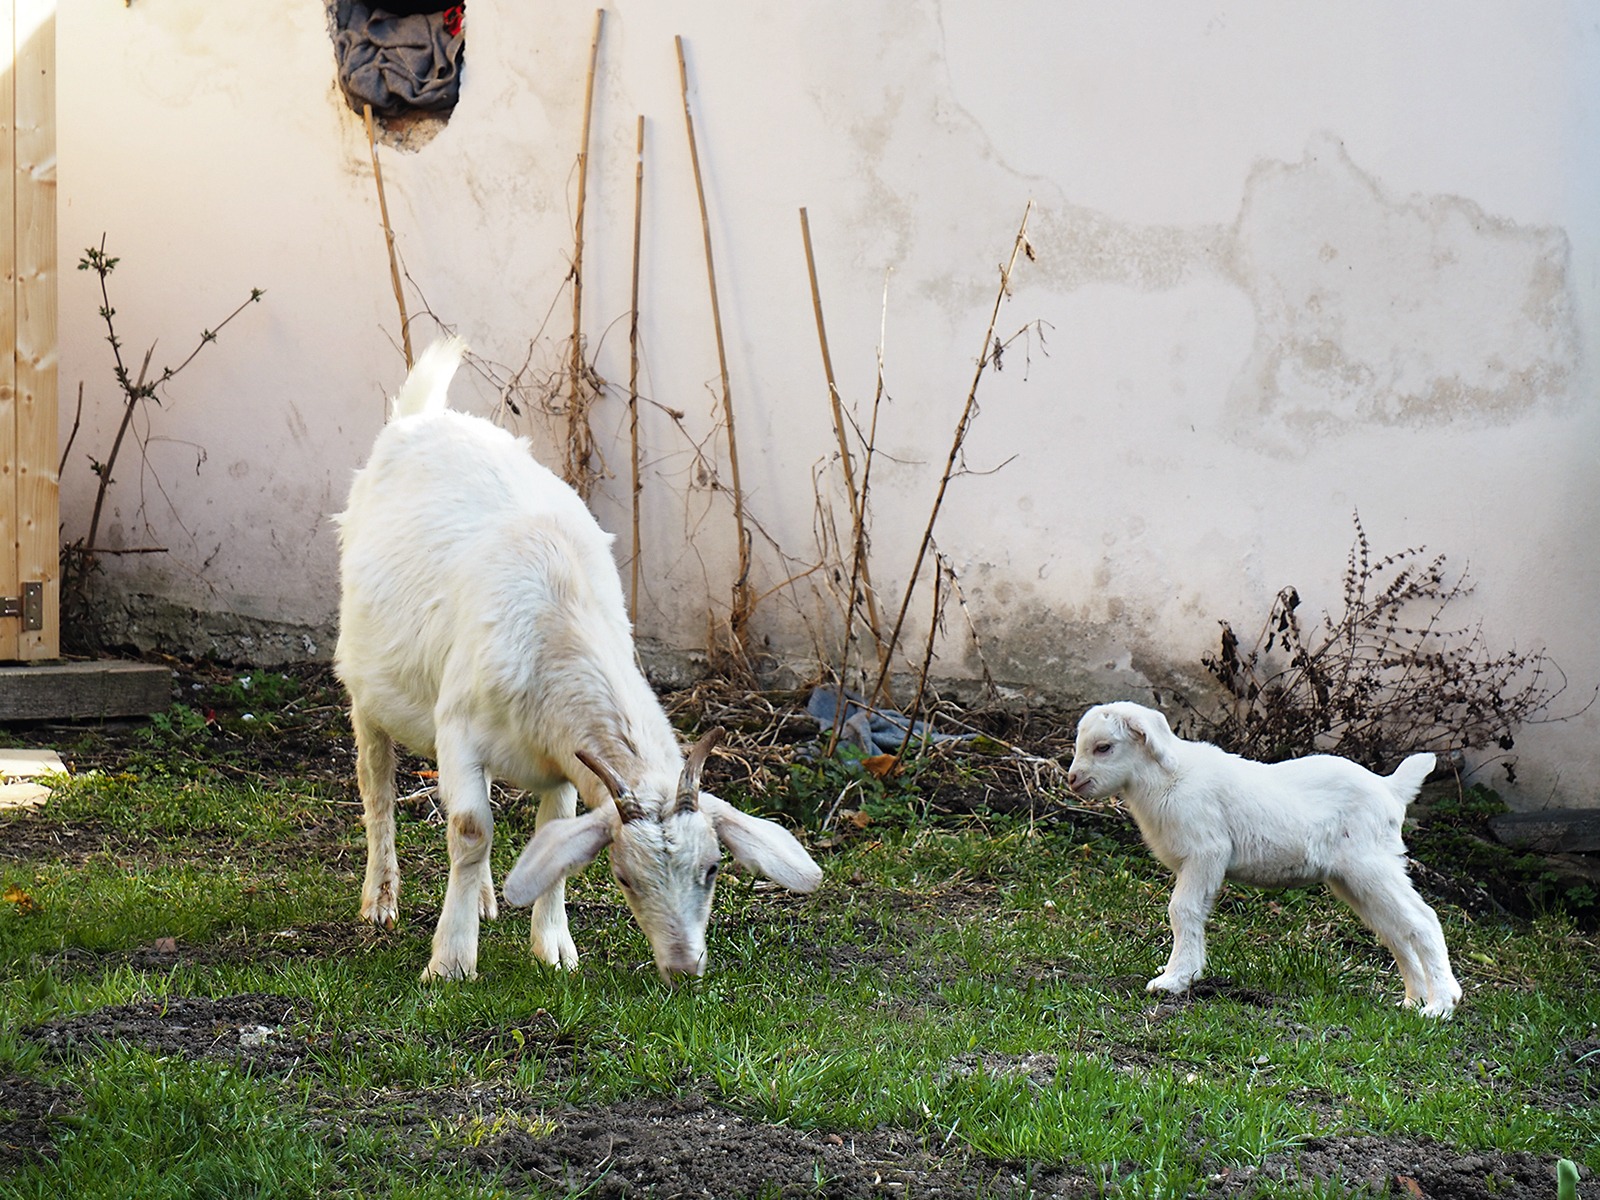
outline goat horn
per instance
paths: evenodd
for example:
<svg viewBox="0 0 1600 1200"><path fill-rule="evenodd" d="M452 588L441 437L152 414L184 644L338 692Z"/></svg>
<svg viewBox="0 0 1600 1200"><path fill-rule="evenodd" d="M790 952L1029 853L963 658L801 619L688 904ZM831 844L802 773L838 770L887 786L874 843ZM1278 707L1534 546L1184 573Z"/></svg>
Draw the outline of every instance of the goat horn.
<svg viewBox="0 0 1600 1200"><path fill-rule="evenodd" d="M599 779L613 799L624 824L643 816L642 809L626 785L608 765L587 751L580 749L575 752L576 759Z"/></svg>
<svg viewBox="0 0 1600 1200"><path fill-rule="evenodd" d="M699 798L699 780L706 759L723 738L724 730L719 726L707 731L691 748L679 779L674 812L685 813L697 811Z"/></svg>

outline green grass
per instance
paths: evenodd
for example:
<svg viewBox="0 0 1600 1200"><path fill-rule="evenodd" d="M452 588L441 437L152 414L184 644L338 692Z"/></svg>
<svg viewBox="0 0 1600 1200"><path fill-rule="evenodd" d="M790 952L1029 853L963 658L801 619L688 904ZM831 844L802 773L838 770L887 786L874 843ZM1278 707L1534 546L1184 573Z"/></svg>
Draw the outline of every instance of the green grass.
<svg viewBox="0 0 1600 1200"><path fill-rule="evenodd" d="M1156 1004L1142 989L1166 954L1166 878L1139 849L1067 823L894 816L894 796L878 796L879 820L827 854L825 888L810 900L779 899L741 879L720 889L707 979L669 990L646 968L648 949L601 868L576 878L569 892L582 967L563 976L528 961L525 912L484 927L478 982L441 986L418 982L444 880L443 831L410 815L400 823L404 924L391 936L358 929L354 919L363 852L358 807L323 784L255 786L177 766L75 779L26 827L33 849L0 865L0 1074L76 1097L50 1125L53 1156L0 1164L0 1196L496 1196L509 1187L465 1153L514 1135L537 1138L561 1108L695 1092L757 1121L827 1131L912 1130L929 1149L1026 1162L1083 1164L1122 1196L1189 1195L1220 1170L1246 1168L1315 1134L1433 1138L1467 1151L1529 1151L1600 1167L1596 1107L1560 1080L1568 1048L1600 1038L1595 941L1556 915L1513 926L1440 910L1468 996L1454 1021L1431 1023L1394 1006L1401 988L1391 962L1350 914L1320 892L1225 896L1215 920L1210 973L1233 984L1187 1004ZM232 997L261 992L283 997L296 1016L272 1037L294 1053L277 1068L222 1054L188 1056L112 1039L47 1053L27 1029L154 997ZM497 828L496 877L502 877L531 828L530 812L512 805ZM1342 1194L1325 1181L1270 1194ZM180 949L169 961L143 952L166 937ZM439 1102L447 1095L476 1097L467 1111ZM14 1114L0 1087L0 1131ZM0 818L0 840L25 827ZM60 850L37 835L60 830Z"/></svg>

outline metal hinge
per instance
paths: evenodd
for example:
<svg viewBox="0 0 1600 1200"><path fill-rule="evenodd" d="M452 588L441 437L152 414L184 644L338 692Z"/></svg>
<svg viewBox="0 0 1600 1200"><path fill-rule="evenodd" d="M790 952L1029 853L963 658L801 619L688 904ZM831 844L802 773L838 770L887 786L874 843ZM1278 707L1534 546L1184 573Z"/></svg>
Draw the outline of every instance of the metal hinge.
<svg viewBox="0 0 1600 1200"><path fill-rule="evenodd" d="M37 631L42 629L44 624L44 585L40 582L24 582L22 586L22 595L18 597L0 597L0 618L21 618L23 631Z"/></svg>

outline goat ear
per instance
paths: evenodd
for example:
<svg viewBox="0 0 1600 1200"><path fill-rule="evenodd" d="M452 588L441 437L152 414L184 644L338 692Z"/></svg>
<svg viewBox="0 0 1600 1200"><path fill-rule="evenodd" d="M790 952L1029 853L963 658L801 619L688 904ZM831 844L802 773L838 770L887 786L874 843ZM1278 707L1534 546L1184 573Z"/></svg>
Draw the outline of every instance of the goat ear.
<svg viewBox="0 0 1600 1200"><path fill-rule="evenodd" d="M1140 708L1122 714L1122 718L1132 736L1142 743L1158 765L1170 769L1175 766L1173 751L1178 740L1171 730L1163 714L1155 710Z"/></svg>
<svg viewBox="0 0 1600 1200"><path fill-rule="evenodd" d="M506 902L513 907L529 906L568 875L589 865L613 839L620 818L614 806L604 805L579 816L550 820L539 828L505 879L503 891Z"/></svg>
<svg viewBox="0 0 1600 1200"><path fill-rule="evenodd" d="M791 833L774 822L746 814L714 795L702 793L700 797L700 811L710 818L717 836L739 863L793 892L808 893L816 890L822 880L822 871Z"/></svg>

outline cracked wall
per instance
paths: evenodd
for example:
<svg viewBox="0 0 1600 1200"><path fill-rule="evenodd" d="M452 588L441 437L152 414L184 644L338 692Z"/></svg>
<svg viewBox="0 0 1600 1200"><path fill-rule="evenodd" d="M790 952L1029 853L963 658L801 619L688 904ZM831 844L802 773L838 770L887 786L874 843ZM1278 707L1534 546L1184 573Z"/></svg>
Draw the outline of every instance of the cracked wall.
<svg viewBox="0 0 1600 1200"><path fill-rule="evenodd" d="M1231 244L1230 265L1253 303L1257 324L1254 345L1228 400L1239 433L1275 450L1302 451L1318 437L1353 427L1423 427L1475 422L1505 426L1541 407L1570 405L1568 388L1581 361L1566 236L1559 228L1523 225L1491 216L1468 198L1436 195L1395 198L1353 162L1337 139L1320 135L1297 163L1262 163L1252 174Z"/></svg>
<svg viewBox="0 0 1600 1200"><path fill-rule="evenodd" d="M1600 591L1600 495L1590 461L1600 435L1594 358L1600 298L1600 19L1575 0L1473 8L1451 20L1374 1L1186 6L915 0L761 9L724 0L620 0L609 7L596 80L585 255L585 343L609 389L595 420L607 472L593 506L608 529L628 530L626 379L637 115L647 117L641 317L645 550L640 632L691 657L727 604L736 548L727 501L727 444L715 427L720 378L672 39L686 46L749 509L761 527L755 571L760 646L795 661L837 640L811 581L819 497L843 512L796 211L807 207L840 396L865 425L882 359L885 389L873 494L873 573L886 606L898 605L995 297L997 270L1030 198L1032 257L1016 273L997 333L1029 329L981 384L980 409L937 529L996 677L1084 702L1194 681L1221 618L1246 628L1291 583L1315 610L1334 605L1355 509L1380 551L1425 544L1478 581L1466 611L1494 646L1547 647L1584 697L1600 682L1600 644L1588 599ZM146 471L127 468L108 517L128 542L169 549L108 564L113 609L159 644L229 655L325 653L338 593L330 523L403 369L364 130L337 95L320 6L267 11L170 0L161 5L70 6L62 11L59 118L62 258L107 234L124 342L176 346L257 286L267 295L181 378L149 417ZM538 5L469 7L466 85L450 123L420 149L384 149L384 180L420 344L440 320L465 335L479 358L457 383L456 403L485 414L521 397L514 425L548 461L559 459L560 422L506 380L545 378L562 362L577 141L593 11ZM1600 715L1532 729L1521 745L1521 805L1600 798ZM101 445L115 425L91 280L62 272L62 394L87 382L82 447ZM982 673L963 617L936 638L936 675ZM62 479L67 538L92 500L92 478L78 461ZM921 600L908 621L915 660L930 623Z"/></svg>

